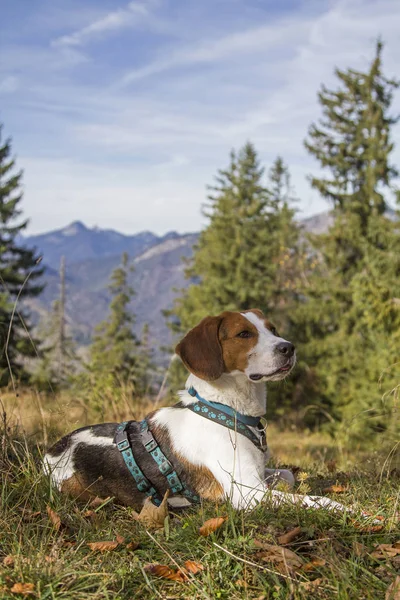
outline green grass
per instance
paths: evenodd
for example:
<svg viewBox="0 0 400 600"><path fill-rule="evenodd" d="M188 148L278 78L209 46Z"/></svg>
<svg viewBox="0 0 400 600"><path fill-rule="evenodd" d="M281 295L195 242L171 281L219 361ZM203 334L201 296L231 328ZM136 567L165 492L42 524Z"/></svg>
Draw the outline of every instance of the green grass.
<svg viewBox="0 0 400 600"><path fill-rule="evenodd" d="M386 518L385 528L379 532L359 530L348 516L331 514L325 511L308 511L292 507L273 509L266 503L247 513L236 512L227 505L208 504L170 516L168 529L151 534L133 519L132 510L109 503L98 509L95 523L83 516L87 508L61 495L50 486L49 479L40 472L40 448L16 430L8 430L0 437L1 485L0 536L0 599L23 597L10 591L16 583L33 583L33 593L25 598L86 600L147 598L218 599L300 599L304 598L377 599L384 598L388 587L398 574L400 559L377 560L370 555L377 543L392 543L400 539L397 523L399 496L399 475L382 469L383 461L377 457L370 463L363 459L364 468L352 468L345 472L332 472L335 465L329 462L333 452L321 456L322 440L303 443L308 475L305 484L317 495L328 485L341 481L349 490L336 498L347 505L356 505ZM307 563L317 556L325 562L310 571L284 569L280 573L276 564L263 560L255 540L277 544L277 536L297 526L302 528L301 534L289 547ZM144 568L148 563L159 563L171 566L181 565L189 559L201 562L205 569L183 583L159 579L147 573ZM118 535L140 543L136 551L127 550L124 545L109 553L92 552L86 542L112 540ZM197 531L205 520L220 515L229 516L224 525L209 537L201 537ZM66 528L60 532L55 529L45 511L49 504L60 516ZM301 465L301 452L293 442L292 454ZM2 562L5 556L11 556L14 563L7 566ZM291 459L288 433L285 460ZM319 585L309 589L308 582L320 579ZM32 518L28 511L41 513Z"/></svg>

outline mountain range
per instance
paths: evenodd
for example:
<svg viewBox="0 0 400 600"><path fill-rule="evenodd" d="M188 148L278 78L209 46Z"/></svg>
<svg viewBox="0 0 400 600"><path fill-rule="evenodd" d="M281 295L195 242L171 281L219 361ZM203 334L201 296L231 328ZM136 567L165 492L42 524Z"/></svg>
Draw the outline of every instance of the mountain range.
<svg viewBox="0 0 400 600"><path fill-rule="evenodd" d="M193 247L198 237L197 233L179 234L172 231L161 237L147 231L131 235L125 235L112 230L86 227L83 223L76 221L64 228L38 235L23 238L24 245L36 248L38 254L43 256L44 272L43 281L45 288L41 295L27 302L34 322L38 323L41 317L46 315L60 291L59 266L61 257L65 255L66 267L66 317L68 329L81 346L89 343L94 326L107 316L110 300L110 296L107 288L112 271L120 264L122 252L128 252L134 265L134 271L130 276L130 282L136 293L131 307L136 315L135 331L139 334L144 324L149 323L152 344L159 356L159 347L171 344L171 337L161 310L171 307L177 290L190 285L184 276L184 259L192 257ZM319 233L327 230L331 221L330 213L322 213L300 221L305 231Z"/></svg>

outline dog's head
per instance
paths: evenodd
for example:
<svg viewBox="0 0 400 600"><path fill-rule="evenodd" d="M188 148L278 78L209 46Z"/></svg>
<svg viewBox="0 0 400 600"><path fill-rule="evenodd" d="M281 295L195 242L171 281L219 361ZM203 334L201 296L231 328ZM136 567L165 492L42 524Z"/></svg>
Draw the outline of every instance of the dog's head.
<svg viewBox="0 0 400 600"><path fill-rule="evenodd" d="M259 309L254 309L242 312L236 312L226 311L215 317L208 316L189 332L176 347L176 351L189 371L198 377L207 381L214 381L226 373L236 374L241 371L250 381L276 381L284 378L293 368L296 358L294 345L279 336L275 328Z"/></svg>

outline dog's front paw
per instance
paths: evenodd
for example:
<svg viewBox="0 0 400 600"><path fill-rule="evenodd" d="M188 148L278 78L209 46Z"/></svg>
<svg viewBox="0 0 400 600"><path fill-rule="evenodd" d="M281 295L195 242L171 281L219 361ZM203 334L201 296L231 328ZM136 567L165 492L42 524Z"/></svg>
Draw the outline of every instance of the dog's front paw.
<svg viewBox="0 0 400 600"><path fill-rule="evenodd" d="M294 488L295 480L293 473L289 470L285 469L265 469L265 483L268 487L272 488L277 486L280 482L284 482L290 489Z"/></svg>

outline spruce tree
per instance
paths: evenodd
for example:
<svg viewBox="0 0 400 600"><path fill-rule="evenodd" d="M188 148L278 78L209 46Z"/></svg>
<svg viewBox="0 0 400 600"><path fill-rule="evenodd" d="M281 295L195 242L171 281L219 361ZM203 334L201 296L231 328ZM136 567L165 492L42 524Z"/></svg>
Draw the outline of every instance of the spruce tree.
<svg viewBox="0 0 400 600"><path fill-rule="evenodd" d="M328 268L333 264L343 277L341 283L347 283L353 276L363 255L364 245L360 242L368 236L371 220L385 214L387 207L387 192L392 189L392 182L399 175L389 158L394 146L390 137L391 127L399 120L389 114L394 92L399 83L384 76L382 70L382 44L379 40L376 49L376 55L369 69L365 73L351 69L344 71L337 69L336 74L341 83L339 90L332 91L323 86L319 96L323 117L318 124L312 124L305 145L308 151L317 158L322 168L331 174L327 177L311 177L311 185L332 204L336 224L329 233L329 239L321 237L319 241L324 247L324 255Z"/></svg>
<svg viewBox="0 0 400 600"><path fill-rule="evenodd" d="M391 185L392 179L398 175L397 171L389 161L389 156L394 147L390 137L391 128L398 120L389 114L394 92L399 83L382 75L382 42L378 41L374 60L366 73L350 69L344 71L337 69L335 73L343 86L337 90L328 90L324 85L318 96L323 112L323 117L318 124L312 124L309 131L309 139L305 141L306 148L320 163L322 168L330 171L330 177L311 178L311 185L319 191L320 195L330 201L339 214L350 212L358 217L360 233L366 235L370 217L385 213L387 205L382 189Z"/></svg>
<svg viewBox="0 0 400 600"><path fill-rule="evenodd" d="M58 389L67 387L71 382L78 368L79 361L74 341L72 337L66 332L62 338L60 335L60 322L62 318L62 309L60 300L58 299L53 302L50 312L40 321L37 330L37 334L43 341L39 348L41 356L33 373L32 378L33 382L38 385L40 389L47 391L54 391Z"/></svg>
<svg viewBox="0 0 400 600"><path fill-rule="evenodd" d="M297 295L298 279L303 268L305 257L305 247L301 240L300 228L295 219L296 211L294 206L298 199L293 194L289 169L282 157L278 156L269 171L269 188L271 193L272 207L272 215L274 226L274 234L276 238L276 255L272 257L276 265L274 280L270 283L274 286L270 297L271 309L278 327L285 329L288 336L291 332L291 322L290 317L291 309L298 299Z"/></svg>
<svg viewBox="0 0 400 600"><path fill-rule="evenodd" d="M62 256L60 266L60 295L53 303L50 311L40 321L36 332L42 341L40 351L41 357L33 374L32 379L41 389L53 391L59 388L67 387L76 373L79 362L74 341L67 327L65 311L66 297L66 276L65 257Z"/></svg>
<svg viewBox="0 0 400 600"><path fill-rule="evenodd" d="M3 140L3 130L0 124L0 386L4 386L15 380L24 380L28 376L24 363L26 359L35 356L35 342L29 334L30 327L28 314L26 310L21 308L21 301L37 295L44 289L37 282L38 277L42 274L42 270L38 266L39 260L34 250L26 248L19 238L28 225L28 220L21 218L22 212L20 205L22 198L22 172L15 169L15 160L12 156L11 139Z"/></svg>
<svg viewBox="0 0 400 600"><path fill-rule="evenodd" d="M392 347L398 321L396 304L391 301L398 295L399 255L394 249L399 247L399 230L385 214L397 172L389 160L392 149L391 128L397 120L390 115L390 107L397 82L386 78L382 71L382 43L378 42L374 59L366 72L352 70L336 71L342 87L334 91L323 87L319 97L324 117L319 124L312 124L305 146L319 161L328 176L311 179L312 186L333 205L334 222L327 235L311 236L314 264L303 293L307 300L298 307L296 316L299 341L303 343L303 355L307 358L315 384L313 397L307 391L308 401L318 403L337 419L346 419L343 429L348 429L350 421L355 432L357 428L356 415L370 413L379 405L381 394L378 383L383 366L381 359L390 360L383 346ZM366 436L366 425L361 418L359 430ZM374 312L367 308L366 298L374 304Z"/></svg>
<svg viewBox="0 0 400 600"><path fill-rule="evenodd" d="M135 381L135 370L138 341L133 331L133 327L135 323L135 316L128 307L135 293L128 281L129 274L133 272L133 267L129 265L128 253L123 253L121 265L113 271L108 288L111 294L110 312L108 318L97 326L91 349L91 363L94 369L100 371L104 369L112 373L119 379Z"/></svg>
<svg viewBox="0 0 400 600"><path fill-rule="evenodd" d="M83 386L89 397L89 402L96 411L103 413L107 407L111 405L117 419L122 404L126 405L130 399L139 397L143 392L139 360L140 344L133 330L135 323L135 316L129 307L135 293L129 282L129 277L134 268L129 263L128 253L123 253L121 265L113 271L108 288L111 294L110 308L108 317L96 327L86 371L78 380L78 384Z"/></svg>
<svg viewBox="0 0 400 600"><path fill-rule="evenodd" d="M136 386L139 391L140 395L146 396L150 396L154 390L154 385L156 380L157 370L154 361L154 351L151 344L150 337L150 328L148 323L144 323L142 330L140 340L139 350L137 358L137 364L136 369L137 377Z"/></svg>

